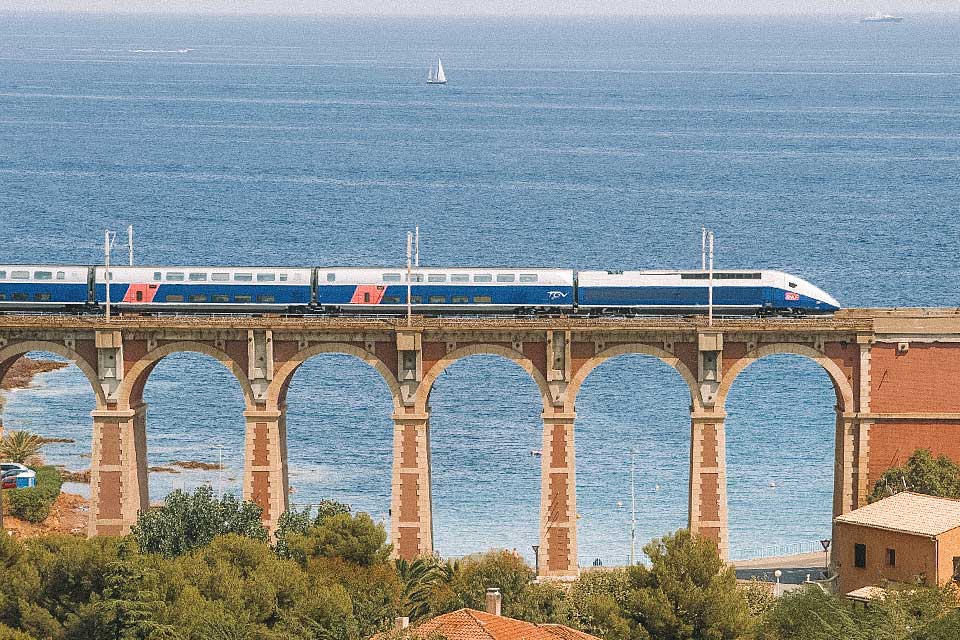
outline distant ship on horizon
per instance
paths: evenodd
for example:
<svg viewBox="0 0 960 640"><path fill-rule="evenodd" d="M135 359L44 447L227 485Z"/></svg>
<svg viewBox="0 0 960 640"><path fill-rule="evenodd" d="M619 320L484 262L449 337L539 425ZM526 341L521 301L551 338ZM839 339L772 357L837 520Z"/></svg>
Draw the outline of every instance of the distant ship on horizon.
<svg viewBox="0 0 960 640"><path fill-rule="evenodd" d="M862 17L860 21L862 23L899 23L903 21L903 17L877 12L877 13L871 16Z"/></svg>
<svg viewBox="0 0 960 640"><path fill-rule="evenodd" d="M438 57L438 63L436 69L431 65L428 72L427 84L446 84L447 82L445 74L443 69L441 60Z"/></svg>

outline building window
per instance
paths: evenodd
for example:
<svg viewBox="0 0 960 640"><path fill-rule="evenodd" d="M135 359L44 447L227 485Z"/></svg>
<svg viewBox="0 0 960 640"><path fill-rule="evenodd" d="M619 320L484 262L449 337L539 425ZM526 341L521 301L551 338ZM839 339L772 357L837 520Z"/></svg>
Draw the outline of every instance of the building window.
<svg viewBox="0 0 960 640"><path fill-rule="evenodd" d="M889 548L886 551L887 561L887 565L891 567L896 567L896 553L895 549Z"/></svg>
<svg viewBox="0 0 960 640"><path fill-rule="evenodd" d="M854 566L857 568L866 568L866 544L854 544Z"/></svg>
<svg viewBox="0 0 960 640"><path fill-rule="evenodd" d="M953 557L953 580L960 582L960 557Z"/></svg>

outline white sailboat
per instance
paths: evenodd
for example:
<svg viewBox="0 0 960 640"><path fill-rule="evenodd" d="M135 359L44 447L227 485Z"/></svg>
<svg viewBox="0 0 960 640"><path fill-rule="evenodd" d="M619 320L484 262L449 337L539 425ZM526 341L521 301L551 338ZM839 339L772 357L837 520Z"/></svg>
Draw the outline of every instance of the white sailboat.
<svg viewBox="0 0 960 640"><path fill-rule="evenodd" d="M443 69L441 60L438 57L438 64L435 70L432 64L429 69L427 83L430 84L446 84L447 82L445 74Z"/></svg>

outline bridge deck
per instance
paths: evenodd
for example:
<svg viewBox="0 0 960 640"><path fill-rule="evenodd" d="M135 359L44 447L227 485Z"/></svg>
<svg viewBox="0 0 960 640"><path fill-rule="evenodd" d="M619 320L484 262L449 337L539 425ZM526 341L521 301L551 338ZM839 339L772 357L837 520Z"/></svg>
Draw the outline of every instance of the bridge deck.
<svg viewBox="0 0 960 640"><path fill-rule="evenodd" d="M152 316L116 315L108 322L103 316L78 316L70 314L0 314L0 329L24 329L51 328L85 330L130 329L150 330L207 328L212 329L339 330L401 330L409 327L426 330L580 330L592 331L615 330L694 330L709 326L705 316L656 316L591 318L566 316L529 318L501 316L451 317L432 317L414 316L409 326L405 317L304 316L258 315L199 315L177 314ZM891 323L908 327L914 324L960 324L960 308L849 308L827 317L785 318L778 317L764 318L720 317L714 318L714 328L727 331L821 331L832 332L869 331Z"/></svg>

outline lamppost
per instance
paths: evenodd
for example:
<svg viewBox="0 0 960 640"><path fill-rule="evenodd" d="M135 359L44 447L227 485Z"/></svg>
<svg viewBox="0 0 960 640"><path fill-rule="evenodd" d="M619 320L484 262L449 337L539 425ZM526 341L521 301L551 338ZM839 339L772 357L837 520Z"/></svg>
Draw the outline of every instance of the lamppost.
<svg viewBox="0 0 960 640"><path fill-rule="evenodd" d="M535 573L539 576L539 551L540 545L532 545L532 548L535 555Z"/></svg>

